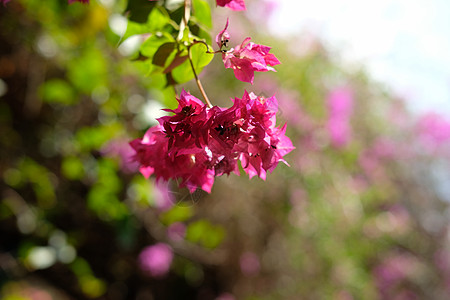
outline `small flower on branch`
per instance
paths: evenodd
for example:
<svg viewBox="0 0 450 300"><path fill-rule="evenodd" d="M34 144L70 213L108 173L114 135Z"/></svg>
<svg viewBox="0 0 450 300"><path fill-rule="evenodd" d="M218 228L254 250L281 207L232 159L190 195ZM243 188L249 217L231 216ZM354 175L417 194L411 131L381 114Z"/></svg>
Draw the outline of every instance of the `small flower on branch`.
<svg viewBox="0 0 450 300"><path fill-rule="evenodd" d="M280 65L280 61L271 53L269 53L270 47L250 42L251 38L247 38L239 45L227 51L222 48L227 46L228 41L229 43L230 36L227 30L229 23L228 19L225 27L216 37L216 42L222 51L222 57L225 67L233 69L236 78L244 82L248 82L253 84L254 76L255 71L261 72L272 71L276 70L270 66Z"/></svg>

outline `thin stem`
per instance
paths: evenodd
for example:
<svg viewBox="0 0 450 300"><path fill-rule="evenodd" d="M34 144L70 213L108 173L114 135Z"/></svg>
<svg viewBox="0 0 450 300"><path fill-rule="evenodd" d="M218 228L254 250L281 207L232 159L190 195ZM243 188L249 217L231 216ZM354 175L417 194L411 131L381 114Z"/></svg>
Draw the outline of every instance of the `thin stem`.
<svg viewBox="0 0 450 300"><path fill-rule="evenodd" d="M213 107L213 106L209 100L203 87L199 79L197 74L193 63L191 50L191 46L195 44L198 41L194 41L196 42L188 47L188 51L189 61L198 87L205 101L210 108ZM179 35L178 39L181 40L181 37L182 39L184 33L184 29L189 26L188 25L189 19L190 19L191 11L192 0L184 0L184 12L183 19L181 23ZM206 43L203 44L205 44L207 48L207 52L210 52Z"/></svg>
<svg viewBox="0 0 450 300"><path fill-rule="evenodd" d="M223 51L219 49L219 50L211 52L210 50L209 52L209 47L207 43L201 40L198 40L194 39L192 45L200 43L204 45L205 45L206 49L207 47L206 53L211 54L223 53Z"/></svg>
<svg viewBox="0 0 450 300"><path fill-rule="evenodd" d="M185 26L188 26L189 18L190 20L191 10L191 0L185 0L184 3L184 14L183 18L184 20Z"/></svg>
<svg viewBox="0 0 450 300"><path fill-rule="evenodd" d="M183 37L185 28L187 28L191 13L191 0L184 0L184 14L179 27L179 31L177 39L179 42Z"/></svg>
<svg viewBox="0 0 450 300"><path fill-rule="evenodd" d="M194 66L193 63L191 51L191 46L188 47L189 60L196 82L201 93L207 104L211 109L213 106L206 94L206 93L199 79Z"/></svg>

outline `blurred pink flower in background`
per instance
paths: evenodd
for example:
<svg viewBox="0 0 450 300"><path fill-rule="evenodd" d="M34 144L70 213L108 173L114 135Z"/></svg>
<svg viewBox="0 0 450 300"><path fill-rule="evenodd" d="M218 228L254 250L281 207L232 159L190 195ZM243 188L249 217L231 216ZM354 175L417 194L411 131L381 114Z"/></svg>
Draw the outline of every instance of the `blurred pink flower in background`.
<svg viewBox="0 0 450 300"><path fill-rule="evenodd" d="M232 294L228 293L224 293L220 295L214 300L236 300L236 299Z"/></svg>
<svg viewBox="0 0 450 300"><path fill-rule="evenodd" d="M398 158L399 155L401 155L400 149L398 144L387 138L381 137L376 140L372 146L371 151L373 155L379 158L388 159L393 159Z"/></svg>
<svg viewBox="0 0 450 300"><path fill-rule="evenodd" d="M410 280L414 277L415 273L419 271L417 267L418 259L408 253L397 253L399 254L394 254L387 257L375 268L375 280L382 299L418 299L414 292L406 285L401 283Z"/></svg>
<svg viewBox="0 0 450 300"><path fill-rule="evenodd" d="M401 204L397 203L388 208L388 215L389 225L391 228L391 230L398 234L404 234L409 232L411 228L411 216L409 212L406 207L405 207Z"/></svg>
<svg viewBox="0 0 450 300"><path fill-rule="evenodd" d="M350 118L353 111L353 94L351 89L345 87L341 87L334 90L329 94L327 101L328 112L329 116L327 124L328 133L329 133L332 145L335 147L339 148L343 147L347 145L351 138L351 131Z"/></svg>
<svg viewBox="0 0 450 300"><path fill-rule="evenodd" d="M279 99L279 105L280 117L281 117L288 122L290 126L295 126L302 129L302 131L312 131L315 126L314 122L310 115L305 112L300 105L300 97L297 92L284 90L280 90L282 91L277 92L277 99Z"/></svg>
<svg viewBox="0 0 450 300"><path fill-rule="evenodd" d="M447 293L450 293L450 253L449 249L444 247L444 248L437 250L435 254L434 255L434 263L437 268L439 273L442 278L444 278L446 284L445 287Z"/></svg>
<svg viewBox="0 0 450 300"><path fill-rule="evenodd" d="M419 140L424 148L429 151L434 151L441 147L450 145L450 120L439 114L434 112L430 112L421 116L417 123L416 127L416 131L419 137Z"/></svg>
<svg viewBox="0 0 450 300"><path fill-rule="evenodd" d="M434 255L434 261L437 268L446 273L449 278L450 276L450 253L447 249L447 252L446 249L439 249Z"/></svg>
<svg viewBox="0 0 450 300"><path fill-rule="evenodd" d="M249 276L256 275L260 270L260 262L258 257L255 253L251 252L246 252L241 255L240 260L240 267L243 274Z"/></svg>
<svg viewBox="0 0 450 300"><path fill-rule="evenodd" d="M173 258L173 252L171 247L163 243L159 243L154 245L144 248L139 255L139 263L142 270L147 274L153 277L162 277L166 275L169 271Z"/></svg>
<svg viewBox="0 0 450 300"><path fill-rule="evenodd" d="M155 203L154 204L157 208L163 211L169 210L174 204L175 202L175 197L171 190L169 186L169 182L163 181L156 181L154 184L154 189L153 194Z"/></svg>
<svg viewBox="0 0 450 300"><path fill-rule="evenodd" d="M265 25L268 27L271 23L270 24L271 19L276 11L280 6L280 2L276 0L260 0L256 2L249 2L249 8L246 12L249 18L255 23L258 28ZM265 20L265 22L261 22L261 18Z"/></svg>
<svg viewBox="0 0 450 300"><path fill-rule="evenodd" d="M135 161L130 158L134 155L134 151L129 144L129 140L125 138L118 138L110 141L103 146L101 150L101 153L106 156L119 158L120 162L120 169L126 173L136 173L139 169L139 164Z"/></svg>
<svg viewBox="0 0 450 300"><path fill-rule="evenodd" d="M186 226L184 223L178 222L176 222L172 224L167 228L167 233L169 238L174 241L179 241L184 239L186 232Z"/></svg>
<svg viewBox="0 0 450 300"><path fill-rule="evenodd" d="M343 290L338 292L336 298L334 299L339 300L352 300L354 299L350 292L346 291L347 290Z"/></svg>
<svg viewBox="0 0 450 300"><path fill-rule="evenodd" d="M386 170L386 164L390 161L401 159L405 159L409 157L409 150L405 144L398 143L386 137L377 138L369 148L362 151L359 157L359 163L367 176L373 180L377 181L387 177Z"/></svg>

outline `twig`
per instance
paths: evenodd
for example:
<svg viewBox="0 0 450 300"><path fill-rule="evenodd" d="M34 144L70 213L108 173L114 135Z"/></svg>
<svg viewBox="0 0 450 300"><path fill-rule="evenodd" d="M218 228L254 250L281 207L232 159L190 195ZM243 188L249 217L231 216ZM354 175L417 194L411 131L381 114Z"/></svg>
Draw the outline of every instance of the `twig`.
<svg viewBox="0 0 450 300"><path fill-rule="evenodd" d="M195 80L201 93L207 104L211 109L213 106L206 94L206 93L199 79L194 66L193 63L191 51L191 46L188 47L188 52L190 64L195 78Z"/></svg>

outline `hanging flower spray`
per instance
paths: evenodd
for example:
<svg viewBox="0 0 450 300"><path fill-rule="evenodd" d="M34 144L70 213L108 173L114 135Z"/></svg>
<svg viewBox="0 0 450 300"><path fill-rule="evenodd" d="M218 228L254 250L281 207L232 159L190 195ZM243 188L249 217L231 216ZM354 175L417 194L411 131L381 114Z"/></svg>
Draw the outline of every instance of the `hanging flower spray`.
<svg viewBox="0 0 450 300"><path fill-rule="evenodd" d="M165 109L174 115L158 118L159 124L149 129L142 138L136 139L130 143L136 153L134 158L140 165L140 171L146 178L154 174L157 180L181 179L180 187L186 187L193 193L198 187L210 193L216 176L233 173L239 175L238 161L244 170L250 177L257 176L265 180L267 171L273 171L279 162L287 162L282 158L294 148L289 138L285 134L287 125L276 127L276 116L278 109L278 103L276 97L265 98L246 91L241 98L234 98L232 107L224 108L212 105L207 96L196 73L190 48L200 41L194 39L188 47L188 56L195 79L202 94L205 99L205 103L183 90L177 99L178 107L173 110ZM228 19L225 28L217 35L215 40L219 48L215 53L221 53L225 68L233 69L235 77L241 81L254 83L254 72L274 71L273 66L280 64L279 60L270 51L270 47L253 43L248 37L239 45L229 50L225 50L230 40L228 30L229 22ZM243 1L218 1L217 5L239 10L246 9ZM190 1L185 1L185 26L189 17Z"/></svg>

